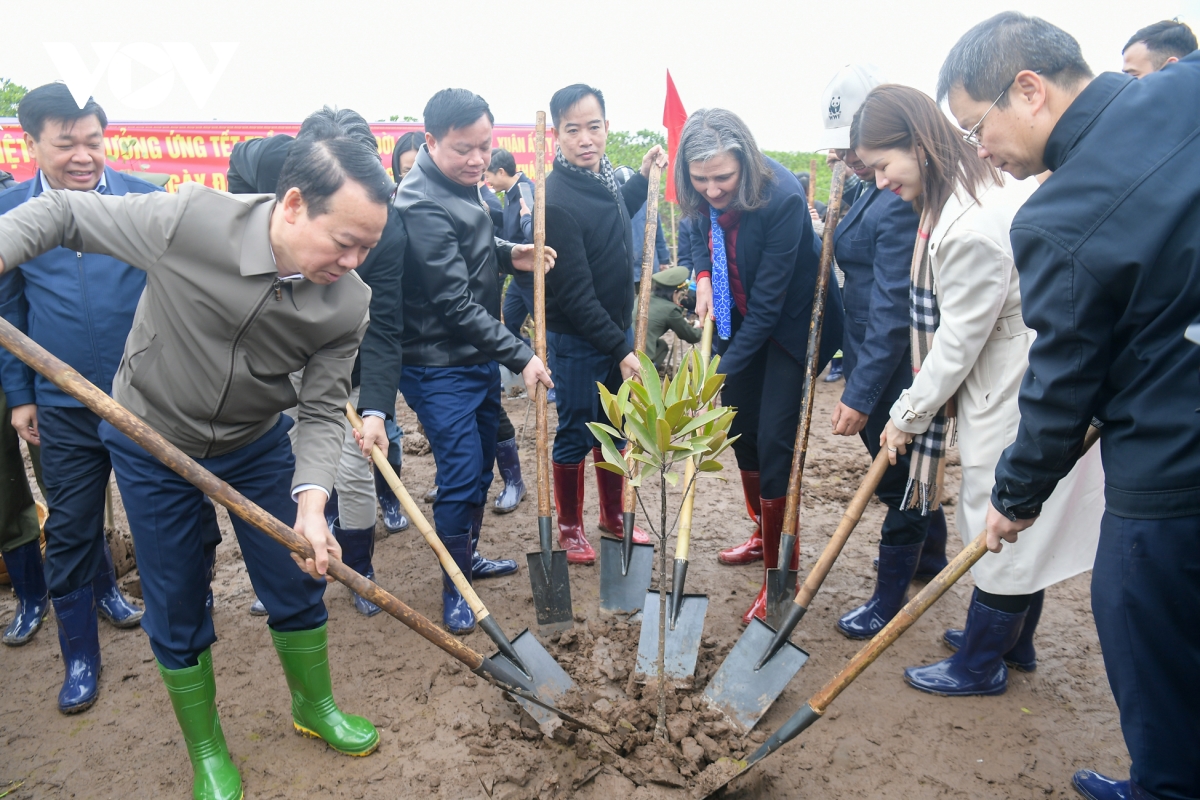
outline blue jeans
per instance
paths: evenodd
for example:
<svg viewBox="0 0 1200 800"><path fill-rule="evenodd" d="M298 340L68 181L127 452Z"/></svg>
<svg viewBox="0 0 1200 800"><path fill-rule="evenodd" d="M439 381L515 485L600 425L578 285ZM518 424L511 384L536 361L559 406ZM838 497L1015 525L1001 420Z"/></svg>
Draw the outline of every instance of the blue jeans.
<svg viewBox="0 0 1200 800"><path fill-rule="evenodd" d="M42 453L43 476L50 513L45 524L47 547L45 557L45 574L51 597L63 597L91 582L100 570L104 537L104 512L107 487L111 470L110 455L97 434L101 419L88 408L40 406L37 411Z"/></svg>
<svg viewBox="0 0 1200 800"><path fill-rule="evenodd" d="M438 494L433 506L434 525L440 537L452 537L470 534L473 509L484 506L493 476L500 397L499 366L494 362L481 365L442 367L404 366L399 386L406 402L415 412L424 429L436 462Z"/></svg>
<svg viewBox="0 0 1200 800"><path fill-rule="evenodd" d="M555 384L558 424L553 446L553 462L561 464L577 464L583 461L597 442L586 425L590 422L610 423L601 407L597 383L602 383L615 395L623 382L618 361L609 354L598 352L586 338L552 332L547 333L551 374ZM627 329L625 338L632 348L633 332ZM623 446L623 440L617 445Z"/></svg>
<svg viewBox="0 0 1200 800"><path fill-rule="evenodd" d="M1200 732L1200 640L1197 612L1200 607L1200 516L1147 520L1125 518L1106 512L1102 519L1099 545L1092 577L1092 607L1110 685L1119 710L1122 730L1131 759L1131 779L1160 800L1200 797L1200 758L1196 758Z"/></svg>
<svg viewBox="0 0 1200 800"><path fill-rule="evenodd" d="M209 515L206 495L106 422L100 424L100 437L109 450L133 536L145 606L142 622L156 659L169 670L196 666L199 655L216 641L212 619L205 606L208 583L204 562ZM326 584L303 573L291 559L289 550L231 513L232 522L254 591L267 609L270 628L283 632L311 630L327 622L327 614L323 599ZM295 463L287 432L293 421L282 414L277 424L257 440L229 454L196 460L202 466L285 524L294 524L297 507L290 494Z"/></svg>

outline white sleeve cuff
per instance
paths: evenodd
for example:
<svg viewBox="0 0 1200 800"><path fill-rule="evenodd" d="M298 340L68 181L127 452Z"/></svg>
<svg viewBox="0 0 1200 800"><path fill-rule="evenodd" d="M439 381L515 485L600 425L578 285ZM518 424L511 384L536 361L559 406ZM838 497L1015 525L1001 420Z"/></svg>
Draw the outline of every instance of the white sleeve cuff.
<svg viewBox="0 0 1200 800"><path fill-rule="evenodd" d="M382 411L374 409L364 409L361 415L363 417L368 417L368 416L381 418L386 420L386 414Z"/></svg>
<svg viewBox="0 0 1200 800"><path fill-rule="evenodd" d="M314 484L303 484L296 487L292 490L291 496L294 502L298 502L298 495L305 491L315 489L319 490L325 493L327 500L331 494L324 487Z"/></svg>
<svg viewBox="0 0 1200 800"><path fill-rule="evenodd" d="M922 434L927 431L936 413L918 412L913 406L911 400L910 389L905 389L895 402L890 411L891 421L902 431L912 434Z"/></svg>

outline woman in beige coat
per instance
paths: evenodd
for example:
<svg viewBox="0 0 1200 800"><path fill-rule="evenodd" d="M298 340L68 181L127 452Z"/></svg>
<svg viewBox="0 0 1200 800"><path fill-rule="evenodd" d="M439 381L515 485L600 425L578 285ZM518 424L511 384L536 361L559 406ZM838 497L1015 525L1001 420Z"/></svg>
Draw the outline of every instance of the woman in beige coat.
<svg viewBox="0 0 1200 800"><path fill-rule="evenodd" d="M996 462L1015 437L1020 416L1017 399L1034 333L1022 322L1019 286L1008 231L1015 213L1038 185L1033 181L1005 181L988 162L982 161L930 98L915 89L891 85L873 89L855 119L859 158L876 170L877 184L914 203L923 216L913 264L913 384L895 403L881 443L894 453L913 447L910 493L913 502L928 507L937 496L941 462L956 430L963 472L956 524L965 545L984 529ZM917 689L943 695L1000 694L1006 690L1007 663L1026 672L1037 667L1032 638L1039 617L1045 587L1092 568L1103 507L1103 477L1098 452L1083 457L1050 498L1033 530L1040 532L983 559L971 570L977 586L963 631L946 631L945 642L958 652L942 663L905 670L906 681Z"/></svg>

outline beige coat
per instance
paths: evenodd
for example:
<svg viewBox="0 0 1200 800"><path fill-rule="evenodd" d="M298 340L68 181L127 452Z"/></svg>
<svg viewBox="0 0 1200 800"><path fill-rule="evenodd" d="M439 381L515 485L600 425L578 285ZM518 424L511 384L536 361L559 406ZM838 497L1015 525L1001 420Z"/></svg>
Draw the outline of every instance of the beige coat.
<svg viewBox="0 0 1200 800"><path fill-rule="evenodd" d="M59 245L73 250L106 254L147 272L146 284L113 386L113 397L192 457L222 456L254 441L274 425L280 412L298 404L298 442L293 487L310 483L331 491L343 441L343 408L350 393L353 362L368 322L370 290L354 272L324 287L304 280L280 282L269 240L269 222L275 199L270 195L232 196L189 182L176 194L156 193L107 196L92 192L50 191L0 217L0 256L7 270ZM288 375L303 368L305 374L298 393Z"/></svg>
<svg viewBox="0 0 1200 800"><path fill-rule="evenodd" d="M956 522L965 545L985 529L996 465L1004 449L1015 440L1019 419L1018 392L1028 364L1028 351L1035 335L1022 321L1020 291L1008 231L1015 213L1038 186L1034 180L1008 182L988 189L976 204L962 191L946 203L928 244L941 318L932 349L910 387L894 404L890 417L901 429L914 434L924 432L936 411L953 395L957 398L958 447L962 465L962 484ZM1103 509L1103 475L1098 448L1082 458L1049 498L1038 521L1013 544L1006 544L1000 554L988 554L971 570L979 588L995 594L1030 594L1093 567Z"/></svg>

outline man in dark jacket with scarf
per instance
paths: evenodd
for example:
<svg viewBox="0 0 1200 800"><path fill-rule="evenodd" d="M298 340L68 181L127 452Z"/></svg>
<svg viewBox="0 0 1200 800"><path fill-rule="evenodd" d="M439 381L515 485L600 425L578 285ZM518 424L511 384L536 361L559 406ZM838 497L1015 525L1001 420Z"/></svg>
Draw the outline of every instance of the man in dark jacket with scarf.
<svg viewBox="0 0 1200 800"><path fill-rule="evenodd" d="M392 534L408 527L409 522L400 509L399 502L379 471L373 474L368 454L374 445L387 452L399 469L399 445L390 446L384 423L393 417L402 361L401 343L402 307L401 283L407 235L398 213L391 205L382 237L355 272L371 288L370 321L353 368L351 399L364 420L361 443L357 442L348 421L334 488L326 512L328 523L343 551L343 562L368 578L374 579L375 502L378 498L385 527ZM348 109L333 110L327 107L306 117L295 139L285 134L236 144L230 159L229 183L232 193L275 193L284 160L296 139L318 141L345 135L362 142L365 147L376 148L375 138L362 115ZM382 609L356 594L352 598L358 612L371 617ZM251 608L251 614L266 615L267 609L257 598Z"/></svg>
<svg viewBox="0 0 1200 800"><path fill-rule="evenodd" d="M601 461L598 444L585 425L603 419L596 382L605 383L614 393L623 380L640 372L631 327L634 299L630 217L646 202L648 183L646 178L653 163L666 167L666 154L658 145L645 155L640 172L620 187L605 151L608 128L602 92L581 83L556 91L550 104L558 150L553 170L546 180L546 243L556 249L559 267L547 277L546 322L557 383L558 426L553 449L554 488L560 540L570 563L592 564L596 554L588 541L582 522L584 475L587 452L592 449L594 461ZM619 537L623 535L622 508L624 477L596 468L601 530ZM634 529L635 542L649 542L642 530Z"/></svg>
<svg viewBox="0 0 1200 800"><path fill-rule="evenodd" d="M1109 72L1094 78L1072 36L1042 20L1007 11L979 24L958 41L940 71L939 92L983 156L1018 178L1053 172L1013 219L1011 235L1026 324L1037 332L1020 394L1021 421L1015 439L999 460L988 518L988 547L997 551L1035 521L1044 502L1080 456L1091 420L1100 421L1106 504L1092 580L1092 609L1131 762L1130 780L1116 781L1086 769L1075 774L1075 787L1088 798L1200 798L1200 687L1200 624L1200 416L1196 414L1200 350L1183 338L1200 312L1200 185L1193 179L1200 169L1200 52L1140 80Z"/></svg>
<svg viewBox="0 0 1200 800"><path fill-rule="evenodd" d="M468 580L472 579L472 552L479 538L487 494L492 478L501 390L498 363L521 375L531 396L538 382L553 385L541 360L500 322L500 271L533 269L533 245L514 245L494 237L491 217L478 188L491 156L493 117L485 100L465 89L445 89L434 95L423 110L426 142L394 198L409 234L404 281L404 361L400 389L423 425L438 467L438 492L433 508L436 531ZM466 634L475 629L475 617L452 582L443 576L443 622L453 634ZM547 247L547 268L553 265L554 252Z"/></svg>
<svg viewBox="0 0 1200 800"><path fill-rule="evenodd" d="M97 613L119 628L138 627L143 612L126 601L117 588L111 555L104 534L104 510L111 470L110 454L98 437L100 418L6 351L0 351L0 376L16 433L31 445L39 445L50 513L45 528L47 543L45 571L37 534L22 536L3 554L18 600L18 613L3 638L6 644L23 644L34 634L48 608L47 592L55 607L66 675L58 700L59 711L72 714L89 708L98 696L98 674L76 666L99 660ZM0 315L109 393L146 280L143 272L111 257L57 247L0 276ZM155 192L158 187L105 166L104 130L108 122L103 109L90 98L80 109L65 85L57 82L29 91L17 110L27 145L40 165L35 177L0 194L0 215L50 190L93 191L109 195Z"/></svg>

